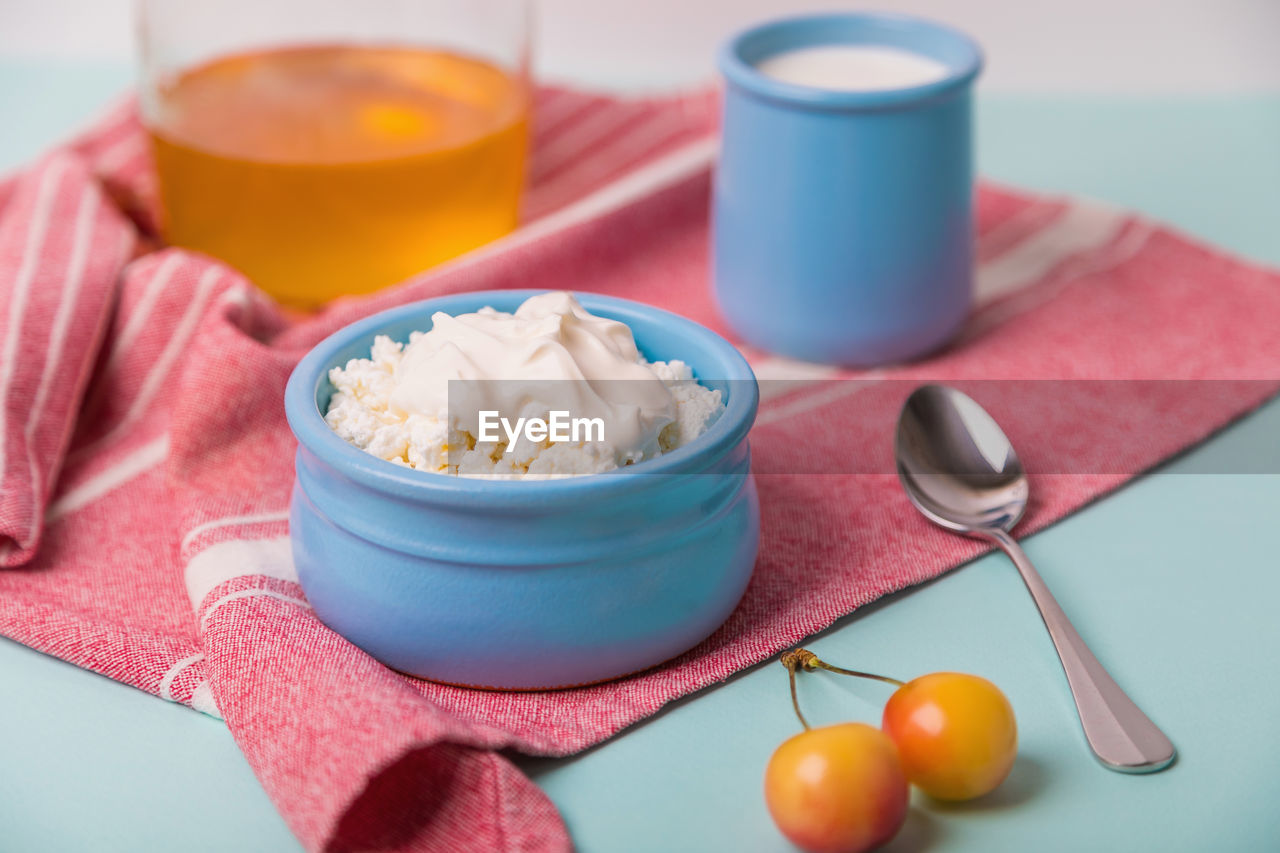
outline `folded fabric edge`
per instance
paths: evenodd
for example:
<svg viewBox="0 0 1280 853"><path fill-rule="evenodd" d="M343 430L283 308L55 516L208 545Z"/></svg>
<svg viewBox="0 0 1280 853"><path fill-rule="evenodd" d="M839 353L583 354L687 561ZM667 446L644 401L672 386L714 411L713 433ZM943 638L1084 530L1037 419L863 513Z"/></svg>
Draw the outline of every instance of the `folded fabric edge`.
<svg viewBox="0 0 1280 853"><path fill-rule="evenodd" d="M370 771L362 789L344 806L322 849L336 853L361 850L426 851L550 853L565 853L573 848L566 828L551 800L506 757L494 751L441 742L411 745ZM476 807L477 800L489 802L493 808Z"/></svg>
<svg viewBox="0 0 1280 853"><path fill-rule="evenodd" d="M40 159L18 178L0 215L0 246L20 245L18 266L0 273L0 292L7 297L5 329L0 333L0 459L0 516L5 519L0 535L0 567L12 568L28 562L36 553L43 530L45 510L65 457L96 358L111 319L121 269L133 251L135 233L111 204L87 162L76 152L57 148ZM15 448L26 456L25 470L15 470L5 452ZM10 401L10 393L24 385L35 388L30 399Z"/></svg>

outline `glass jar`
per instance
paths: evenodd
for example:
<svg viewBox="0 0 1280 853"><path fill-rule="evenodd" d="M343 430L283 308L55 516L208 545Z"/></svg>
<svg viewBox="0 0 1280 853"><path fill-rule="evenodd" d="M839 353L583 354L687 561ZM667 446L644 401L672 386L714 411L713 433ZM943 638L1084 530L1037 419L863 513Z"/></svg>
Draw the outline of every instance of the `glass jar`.
<svg viewBox="0 0 1280 853"><path fill-rule="evenodd" d="M283 303L311 309L339 295L364 293L385 287L509 232L515 227L524 177L531 98L528 67L529 10L524 0L219 0L140 0L140 107L156 158L163 234L169 243L210 254L234 266Z"/></svg>

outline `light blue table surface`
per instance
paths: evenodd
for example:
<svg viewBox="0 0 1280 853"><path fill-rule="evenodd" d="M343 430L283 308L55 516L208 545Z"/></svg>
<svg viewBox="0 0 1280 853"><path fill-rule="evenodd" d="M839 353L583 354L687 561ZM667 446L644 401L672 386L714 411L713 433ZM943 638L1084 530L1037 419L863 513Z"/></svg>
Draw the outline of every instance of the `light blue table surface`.
<svg viewBox="0 0 1280 853"><path fill-rule="evenodd" d="M1238 469L1252 453L1266 459L1255 470L1280 471L1280 404L1272 403L1190 454L1027 541L1027 548L1079 629L1123 686L1166 729L1181 751L1177 765L1159 776L1127 777L1100 769L1087 753L1052 646L1011 565L1000 555L983 558L934 582L866 608L809 644L828 660L905 677L944 668L989 676L1009 694L1019 718L1021 750L1011 777L995 795L972 805L942 806L918 800L892 849L954 851L1258 851L1279 848L1280 679L1275 677L1280 641L1280 475L1195 473ZM0 851L297 850L223 724L7 642L0 641ZM1280 265L1280 95L1157 100L991 97L979 101L979 153L984 174L1017 185L1090 195L1142 210L1239 253ZM762 768L775 745L795 732L783 668L771 662L688 699L600 747L569 761L527 761L525 767L558 805L581 851L783 851L791 849L770 824L761 797ZM0 62L0 167L11 167L78 125L129 81L129 68ZM814 723L877 719L887 690L873 683L816 674L801 681L801 700Z"/></svg>

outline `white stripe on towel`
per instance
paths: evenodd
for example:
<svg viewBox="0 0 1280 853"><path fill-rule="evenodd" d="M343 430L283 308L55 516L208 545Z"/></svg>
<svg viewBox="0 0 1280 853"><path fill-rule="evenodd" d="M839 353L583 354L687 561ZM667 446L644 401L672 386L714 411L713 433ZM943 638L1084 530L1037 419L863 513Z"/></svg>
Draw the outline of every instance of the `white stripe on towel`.
<svg viewBox="0 0 1280 853"><path fill-rule="evenodd" d="M179 660L168 669L162 678L158 688L158 695L163 699L170 701L176 701L171 693L173 683L179 674L195 663L204 659L204 654L197 653Z"/></svg>
<svg viewBox="0 0 1280 853"><path fill-rule="evenodd" d="M255 540L232 540L213 544L193 556L186 565L185 582L193 610L198 611L204 599L212 590L226 581L245 576L261 576L296 582L297 578L293 563L289 536Z"/></svg>
<svg viewBox="0 0 1280 853"><path fill-rule="evenodd" d="M182 539L180 545L180 551L185 551L200 534L212 530L223 527L287 521L289 517L288 509L269 512L232 516L206 521L191 528Z"/></svg>
<svg viewBox="0 0 1280 853"><path fill-rule="evenodd" d="M40 256L62 174L66 170L67 162L63 157L51 162L42 176L37 192L35 207L10 301L3 353L0 357L0 489L5 479L7 442L5 438L6 428L7 397L17 362L17 349L32 282L39 267Z"/></svg>
<svg viewBox="0 0 1280 853"><path fill-rule="evenodd" d="M52 523L102 497L164 461L169 450L169 435L165 434L127 454L109 467L68 491L48 506L45 515L45 523Z"/></svg>
<svg viewBox="0 0 1280 853"><path fill-rule="evenodd" d="M39 384L30 406L24 432L29 474L38 500L44 500L44 483L40 482L39 470L34 447L37 430L40 426L49 391L57 374L63 354L69 345L66 332L71 320L87 266L88 250L92 240L99 196L95 190L87 187L83 190L75 221L73 244L69 256L65 286L58 295L58 303L46 348L44 363ZM41 513L33 513L29 535L34 539L41 523Z"/></svg>

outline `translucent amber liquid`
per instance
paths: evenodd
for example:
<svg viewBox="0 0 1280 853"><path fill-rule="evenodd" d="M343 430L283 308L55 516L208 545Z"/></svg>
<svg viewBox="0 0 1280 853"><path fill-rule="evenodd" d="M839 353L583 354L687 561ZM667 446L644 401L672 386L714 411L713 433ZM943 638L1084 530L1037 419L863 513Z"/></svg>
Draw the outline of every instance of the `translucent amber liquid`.
<svg viewBox="0 0 1280 853"><path fill-rule="evenodd" d="M529 103L524 82L483 61L450 53L387 47L316 46L284 49L226 57L188 71L161 89L150 123L159 178L165 235L172 244L202 251L230 263L283 302L313 308L337 295L372 292L509 232L515 225L524 169Z"/></svg>

